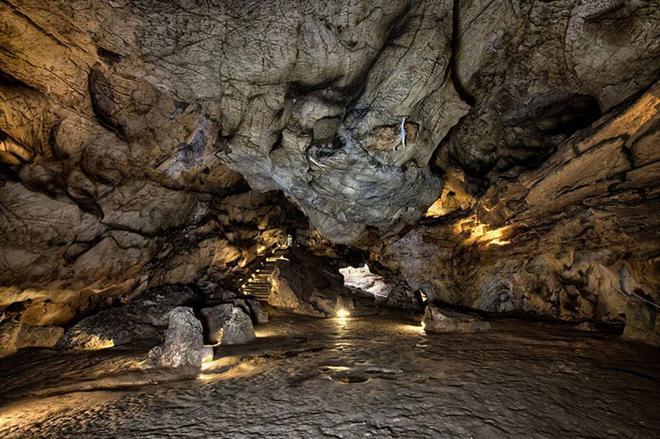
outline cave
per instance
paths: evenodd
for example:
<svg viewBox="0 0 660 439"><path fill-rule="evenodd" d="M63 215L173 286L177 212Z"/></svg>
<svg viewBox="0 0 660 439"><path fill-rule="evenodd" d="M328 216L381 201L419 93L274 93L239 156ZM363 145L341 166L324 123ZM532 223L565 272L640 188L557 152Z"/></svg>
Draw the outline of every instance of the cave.
<svg viewBox="0 0 660 439"><path fill-rule="evenodd" d="M646 438L660 437L660 323L657 318L660 290L660 3L648 0L0 0L0 438L185 438Z"/></svg>

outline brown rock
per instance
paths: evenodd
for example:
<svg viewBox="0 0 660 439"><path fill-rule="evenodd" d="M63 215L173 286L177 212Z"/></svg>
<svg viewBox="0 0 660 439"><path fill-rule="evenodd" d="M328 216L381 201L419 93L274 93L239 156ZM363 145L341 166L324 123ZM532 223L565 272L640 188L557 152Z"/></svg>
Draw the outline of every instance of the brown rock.
<svg viewBox="0 0 660 439"><path fill-rule="evenodd" d="M10 355L23 348L36 347L51 348L55 346L64 333L64 329L58 326L36 326L9 321L0 324L0 357Z"/></svg>
<svg viewBox="0 0 660 439"><path fill-rule="evenodd" d="M490 323L474 316L453 311L440 309L434 305L430 304L426 308L422 323L425 332L430 333L452 333L450 332L466 333L483 332L491 329Z"/></svg>

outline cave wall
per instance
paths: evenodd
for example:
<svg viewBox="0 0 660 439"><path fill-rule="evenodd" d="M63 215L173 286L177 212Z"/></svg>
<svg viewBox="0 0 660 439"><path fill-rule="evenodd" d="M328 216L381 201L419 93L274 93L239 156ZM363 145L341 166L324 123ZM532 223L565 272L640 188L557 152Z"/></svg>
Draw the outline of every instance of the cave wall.
<svg viewBox="0 0 660 439"><path fill-rule="evenodd" d="M660 82L636 100L598 120L591 128L577 133L559 146L556 153L539 168L521 173L515 180L500 179L469 209L458 215L447 214L390 241L382 242L372 249L372 258L402 274L413 288L420 288L435 300L493 313L525 314L576 322L588 320L622 326L624 336L657 344L660 340L660 326L656 317L660 295L657 287L660 283L658 251L660 167Z"/></svg>
<svg viewBox="0 0 660 439"><path fill-rule="evenodd" d="M294 231L310 246L330 248L330 242L352 244L381 254L377 257L415 286L431 286L439 299L490 310L490 291L515 290L514 308L531 309L560 318L619 318L629 301L603 310L582 300L583 288L600 298L618 282L654 302L656 238L644 224L655 206L655 174L643 160L654 161L653 129L656 119L653 104L645 107L652 121L617 125L621 137L650 139L640 158L584 145L590 154L565 156L595 135L607 136L607 121L586 129L612 111L653 84L660 68L660 8L652 1L372 1L352 2L140 0L7 0L0 2L0 308L34 325L63 324L101 301L123 299L151 286L169 283L222 284ZM424 225L408 231L450 183L468 194L484 197L472 211L473 223ZM514 245L487 248L486 253L455 241L454 227L472 229L480 226L529 228ZM527 188L533 178L552 187L564 179L594 191L592 195L571 191L576 198L559 206L554 190ZM575 182L575 175L603 166L596 181ZM632 181L613 195L608 188L622 177ZM520 265L540 271L520 281ZM401 262L409 247L423 255ZM298 208L322 237L304 226ZM604 275L578 274L581 267ZM587 140L570 137L581 129Z"/></svg>

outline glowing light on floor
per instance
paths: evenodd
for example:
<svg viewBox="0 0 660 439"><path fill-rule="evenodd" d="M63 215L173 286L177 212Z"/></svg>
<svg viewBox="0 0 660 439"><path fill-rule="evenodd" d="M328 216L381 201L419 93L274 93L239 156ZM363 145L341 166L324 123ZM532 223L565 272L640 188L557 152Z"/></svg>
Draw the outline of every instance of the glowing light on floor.
<svg viewBox="0 0 660 439"><path fill-rule="evenodd" d="M266 260L268 262L272 262L282 260L289 261L289 259L284 256L274 256L272 257L267 257Z"/></svg>
<svg viewBox="0 0 660 439"><path fill-rule="evenodd" d="M409 333L414 334L425 335L424 324L422 323L421 325L409 324L401 324L397 326L398 330L403 333Z"/></svg>
<svg viewBox="0 0 660 439"><path fill-rule="evenodd" d="M231 366L235 365L240 363L241 357L237 356L227 356L217 359L209 361L203 363L201 369L203 371L211 371Z"/></svg>
<svg viewBox="0 0 660 439"><path fill-rule="evenodd" d="M258 338L265 338L274 337L282 335L282 333L275 331L267 329L257 327L256 329L255 327L255 336Z"/></svg>
<svg viewBox="0 0 660 439"><path fill-rule="evenodd" d="M340 319L345 319L349 317L350 317L350 313L347 309L343 308L339 308L337 311L336 317Z"/></svg>
<svg viewBox="0 0 660 439"><path fill-rule="evenodd" d="M208 369L197 375L196 380L204 382L211 382L229 380L239 378L245 378L251 376L264 370L264 360L258 360L256 361L247 361L239 364L237 363L224 372L214 373L211 371L214 369ZM221 363L216 363L217 359L214 363L219 366Z"/></svg>

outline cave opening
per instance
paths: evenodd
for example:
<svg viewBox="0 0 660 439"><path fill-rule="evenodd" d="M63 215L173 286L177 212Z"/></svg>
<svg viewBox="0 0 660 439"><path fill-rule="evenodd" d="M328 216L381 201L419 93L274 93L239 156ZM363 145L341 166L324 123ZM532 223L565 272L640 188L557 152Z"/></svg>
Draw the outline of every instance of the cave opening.
<svg viewBox="0 0 660 439"><path fill-rule="evenodd" d="M660 9L655 2L454 0L264 1L16 0L0 4L0 438L77 437L376 438L660 438L660 321L658 317L660 274Z"/></svg>

